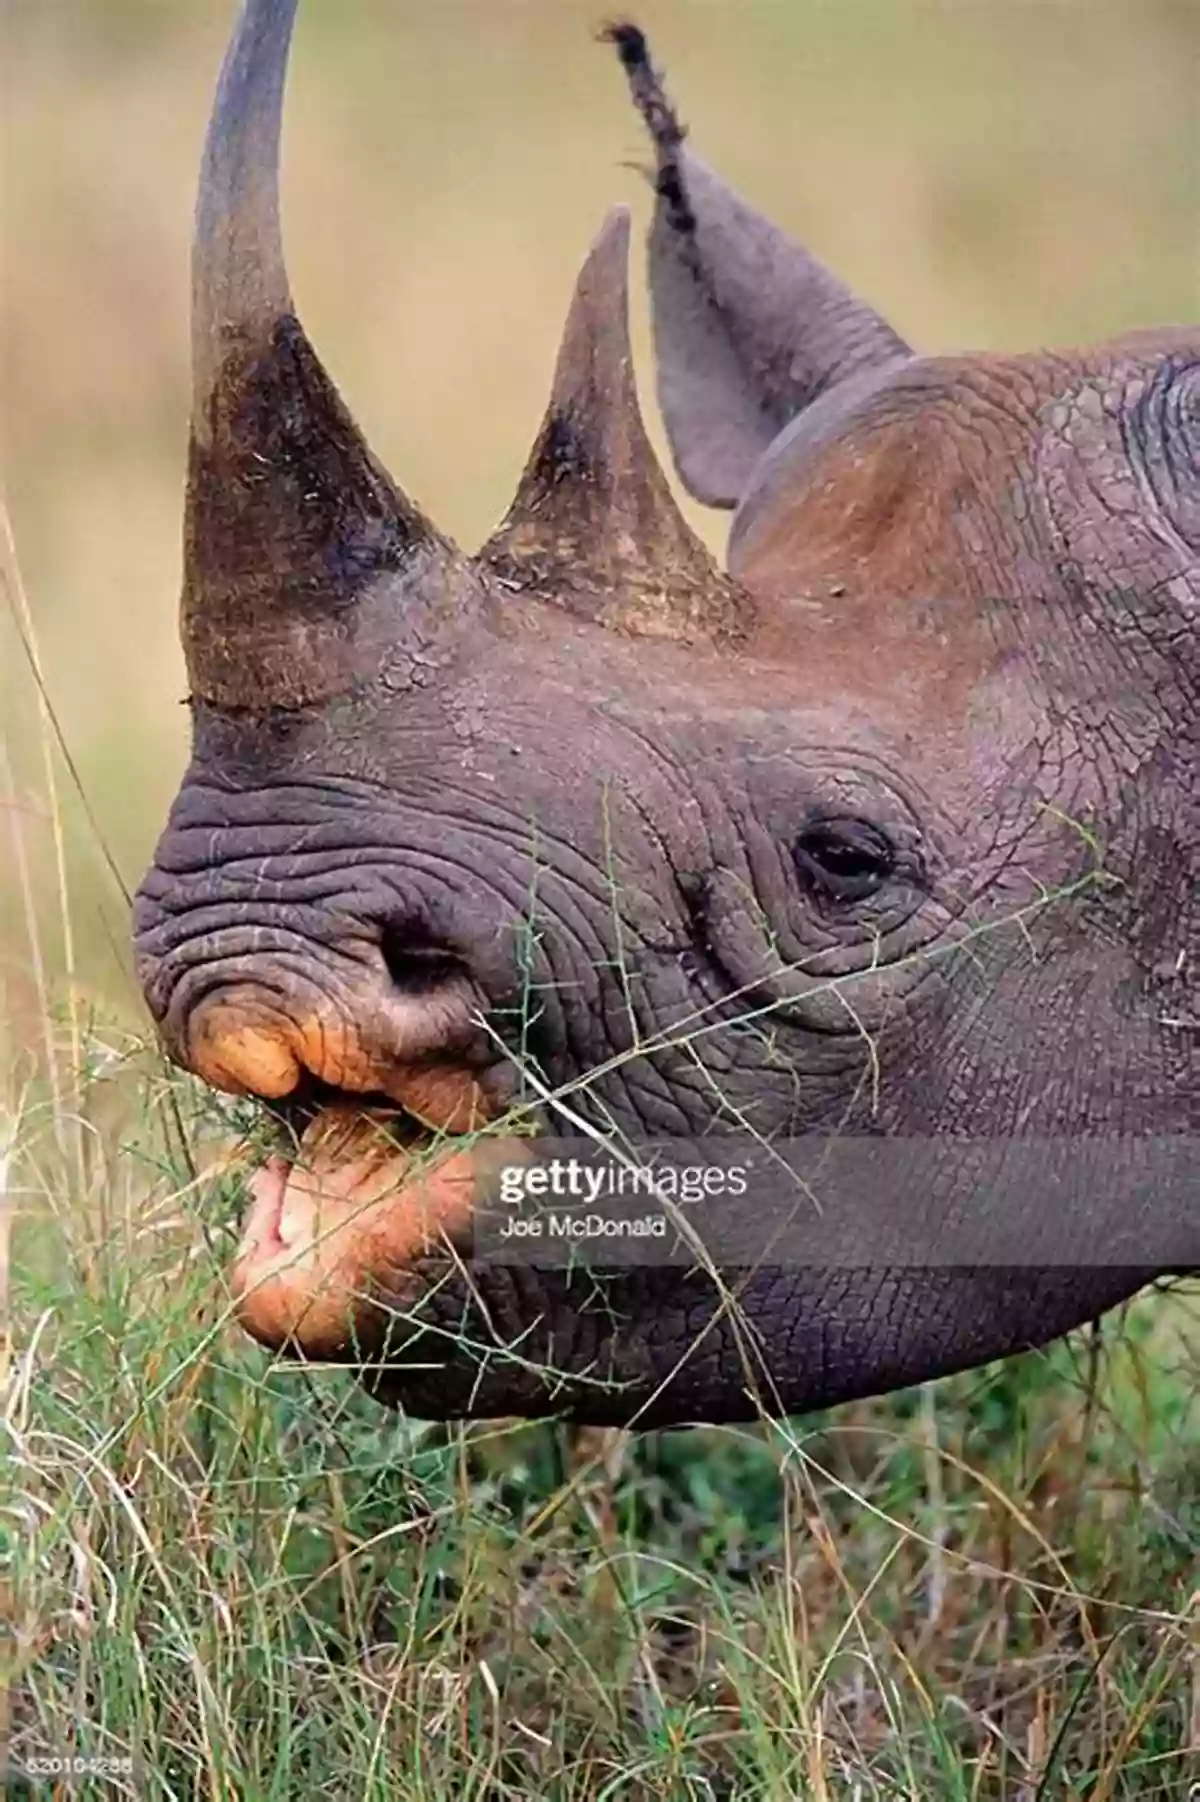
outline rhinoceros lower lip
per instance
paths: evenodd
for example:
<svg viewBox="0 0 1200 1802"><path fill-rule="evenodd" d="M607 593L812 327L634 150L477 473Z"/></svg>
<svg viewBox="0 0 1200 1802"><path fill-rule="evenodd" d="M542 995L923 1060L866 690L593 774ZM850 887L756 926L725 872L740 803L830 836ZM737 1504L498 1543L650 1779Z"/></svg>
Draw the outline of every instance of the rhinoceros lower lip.
<svg viewBox="0 0 1200 1802"><path fill-rule="evenodd" d="M273 1349L288 1347L311 1357L344 1355L381 1292L393 1302L415 1286L405 1275L414 1264L439 1251L448 1257L469 1230L479 1183L474 1139L414 1134L410 1120L348 1103L325 1108L308 1122L293 1156L272 1155L250 1180L250 1204L230 1276L237 1319L252 1335Z"/></svg>

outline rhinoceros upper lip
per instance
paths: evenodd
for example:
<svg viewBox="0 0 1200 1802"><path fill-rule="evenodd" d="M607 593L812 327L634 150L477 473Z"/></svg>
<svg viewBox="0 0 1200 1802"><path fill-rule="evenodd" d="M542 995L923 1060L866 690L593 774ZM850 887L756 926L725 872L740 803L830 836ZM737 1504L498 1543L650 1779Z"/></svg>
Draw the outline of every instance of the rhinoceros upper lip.
<svg viewBox="0 0 1200 1802"><path fill-rule="evenodd" d="M508 1101L503 1077L497 1069L473 1068L457 1060L433 1058L382 1070L377 1088L338 1087L304 1069L292 1089L282 1097L264 1099L264 1106L281 1127L284 1150L295 1148L318 1116L331 1110L346 1118L357 1112L386 1125L394 1143L407 1148L435 1136L459 1136L477 1131L504 1112Z"/></svg>

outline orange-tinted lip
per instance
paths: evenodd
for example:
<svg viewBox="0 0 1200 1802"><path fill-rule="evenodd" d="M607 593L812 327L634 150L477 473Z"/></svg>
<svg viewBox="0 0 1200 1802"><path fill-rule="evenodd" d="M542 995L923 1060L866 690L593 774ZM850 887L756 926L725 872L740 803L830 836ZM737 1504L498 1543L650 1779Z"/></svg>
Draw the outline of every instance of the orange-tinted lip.
<svg viewBox="0 0 1200 1802"><path fill-rule="evenodd" d="M269 1255L287 1248L281 1230L287 1184L292 1168L291 1162L276 1153L251 1177L248 1186L251 1204L243 1229L243 1244L251 1240Z"/></svg>
<svg viewBox="0 0 1200 1802"><path fill-rule="evenodd" d="M457 1057L452 1046L466 1031L472 1018L471 996L460 984L442 995L393 1005L369 1032L333 1014L316 1012L295 1019L272 1012L254 990L228 992L201 1010L188 1024L187 1065L212 1086L237 1094L284 1101L308 1075L347 1095L385 1094L410 1113L443 1131L465 1132L481 1125L495 1110L478 1075Z"/></svg>
<svg viewBox="0 0 1200 1802"><path fill-rule="evenodd" d="M236 1315L246 1330L273 1350L288 1347L314 1358L337 1356L364 1338L364 1324L384 1306L412 1300L423 1285L415 1266L440 1254L450 1259L469 1242L476 1204L498 1154L520 1156L529 1141L497 1137L454 1139L410 1149L391 1142L376 1118L347 1106L328 1109L306 1129L295 1160L272 1155L249 1181L250 1204L230 1275Z"/></svg>

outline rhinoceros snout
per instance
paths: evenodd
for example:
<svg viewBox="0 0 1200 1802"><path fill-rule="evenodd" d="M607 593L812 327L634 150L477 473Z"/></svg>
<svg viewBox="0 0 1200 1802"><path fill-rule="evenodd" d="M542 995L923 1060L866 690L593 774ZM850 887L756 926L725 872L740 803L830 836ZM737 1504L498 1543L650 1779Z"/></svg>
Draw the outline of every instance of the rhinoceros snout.
<svg viewBox="0 0 1200 1802"><path fill-rule="evenodd" d="M464 962L448 954L434 958L425 947L385 953L367 937L342 948L252 926L199 934L164 952L154 947L152 932L139 945L138 971L169 1058L216 1088L269 1101L280 1100L313 1083L353 1095L372 1093L394 1096L411 1086L407 1071L454 1066L466 1073L494 1062L498 1053L486 1025L487 1001Z"/></svg>
<svg viewBox="0 0 1200 1802"><path fill-rule="evenodd" d="M139 892L134 914L137 975L170 1060L220 1089L269 1101L283 1100L302 1087L402 1098L415 1068L481 1071L501 1057L500 1041L489 1024L493 987L504 975L495 964L496 932L492 920L464 919L455 941L439 931L418 898L364 879L352 868L313 872L272 857L200 864L191 835L165 841ZM472 957L473 934L494 947L491 960Z"/></svg>

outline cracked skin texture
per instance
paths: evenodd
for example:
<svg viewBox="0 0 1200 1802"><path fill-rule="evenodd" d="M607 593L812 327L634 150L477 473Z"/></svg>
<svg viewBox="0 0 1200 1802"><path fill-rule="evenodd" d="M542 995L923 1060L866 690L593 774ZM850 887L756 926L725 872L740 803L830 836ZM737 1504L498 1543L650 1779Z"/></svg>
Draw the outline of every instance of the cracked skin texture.
<svg viewBox="0 0 1200 1802"><path fill-rule="evenodd" d="M234 1279L240 1318L268 1346L356 1363L379 1397L429 1416L567 1412L586 1422L658 1424L825 1406L1047 1342L1171 1269L1200 1266L1196 1202L1129 1184L1114 1156L1102 1198L1044 1183L1006 1201L1035 1238L1059 1209L1078 1228L1100 1198L1129 1225L1120 1256L1100 1242L1091 1267L970 1267L553 1270L473 1258L471 1231L493 1158L532 1124L650 1141L866 1135L879 1143L879 1241L906 1228L906 1193L885 1174L894 1141L934 1146L933 1193L950 1216L973 1199L972 1142L1172 1139L1195 1128L1198 620L1200 593L1200 332L1184 327L1027 356L925 356L694 157L634 26L612 32L655 150L657 200L649 257L660 393L676 467L694 495L734 510L727 569L717 569L678 513L641 423L627 334L627 220L613 216L580 277L543 426L506 519L475 558L461 554L377 464L299 324L281 258L273 161L291 0L247 0L218 96L201 185L193 324L196 367L183 620L193 714L193 757L134 908L138 973L169 1054L213 1084L272 1103L294 1138L257 1176Z"/></svg>

